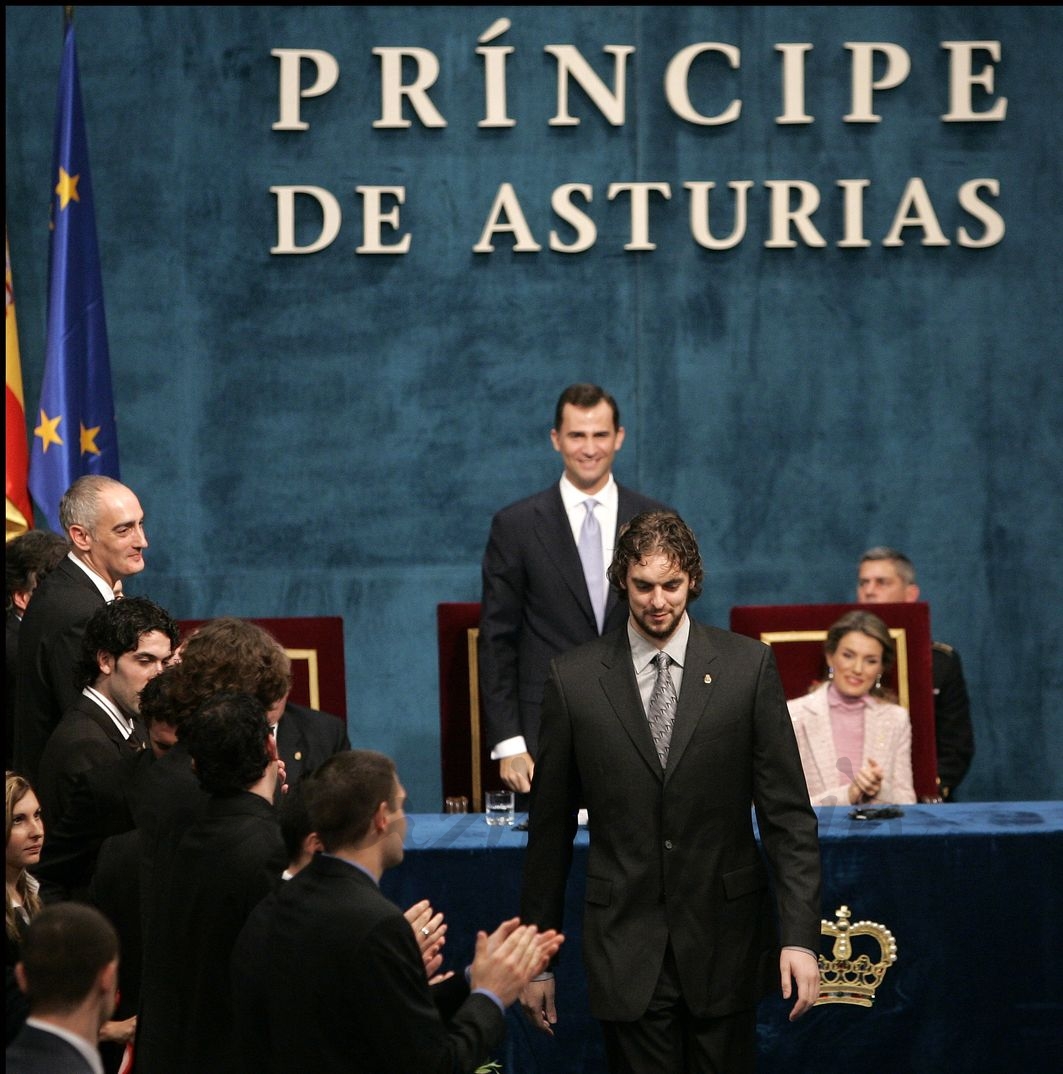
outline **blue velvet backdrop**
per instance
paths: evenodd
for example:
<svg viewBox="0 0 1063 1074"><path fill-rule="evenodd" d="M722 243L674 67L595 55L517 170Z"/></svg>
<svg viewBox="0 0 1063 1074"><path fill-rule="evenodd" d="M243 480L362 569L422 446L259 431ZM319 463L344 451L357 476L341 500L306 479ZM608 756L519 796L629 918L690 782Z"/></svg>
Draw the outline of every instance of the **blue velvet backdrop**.
<svg viewBox="0 0 1063 1074"><path fill-rule="evenodd" d="M962 652L973 699L978 752L964 797L1036 800L1063 797L1061 720L1060 587L1060 111L1057 104L1060 7L122 7L77 8L78 47L94 183L124 479L138 492L150 519L149 567L134 585L181 617L343 615L352 741L395 755L417 810L439 808L435 603L479 598L479 559L492 511L558 477L548 437L556 394L572 380L598 380L617 395L627 433L618 477L679 507L698 533L710 575L698 616L725 626L732 604L849 600L859 553L871 543L894 543L915 559L936 635ZM35 413L43 359L48 203L62 8L6 7L6 202L29 417ZM431 96L449 124L443 129L374 130L380 107L380 46L428 48L442 65ZM557 106L553 44L574 44L609 83L608 45L630 45L626 123L611 126L579 88L568 95L578 127L548 126ZM270 255L278 233L273 185L319 185L335 195L344 217L337 241L316 255ZM993 91L974 90L976 109L1009 99L1004 122L948 124L948 41L1000 41ZM341 67L336 88L302 104L308 132L279 132L277 47L328 49ZM852 42L894 42L909 52L912 72L898 88L874 94L879 124L847 123ZM669 59L699 41L727 42L742 50L738 72L717 55L694 64L690 98L707 115L743 99L738 121L710 128L683 122L667 106L661 82ZM813 220L827 245L769 249L769 179L806 179L823 199ZM707 251L691 240L686 182L713 180L713 233L731 231L730 181L751 179L747 235L733 250ZM508 17L510 129L483 129L483 77L476 39L500 17ZM409 254L362 256L360 184L404 187L401 223L384 241L412 235ZM552 252L549 231L570 243L575 233L550 211L551 191L575 182L589 184L598 241L583 254ZM501 183L512 183L541 252L515 253L511 235L497 233L494 253L473 253ZM924 246L922 227L903 228L903 246L882 246L911 178L922 178L949 246ZM809 42L805 82L810 125L782 126L778 43ZM982 250L958 244L960 226L977 239L985 227L957 204L960 185L977 178L999 180L999 196L979 195L1007 224L1003 241ZM630 252L629 196L607 197L611 182L669 182L672 197L649 196L651 250ZM864 179L864 249L844 248L841 179ZM320 219L301 206L297 234L309 243Z"/></svg>

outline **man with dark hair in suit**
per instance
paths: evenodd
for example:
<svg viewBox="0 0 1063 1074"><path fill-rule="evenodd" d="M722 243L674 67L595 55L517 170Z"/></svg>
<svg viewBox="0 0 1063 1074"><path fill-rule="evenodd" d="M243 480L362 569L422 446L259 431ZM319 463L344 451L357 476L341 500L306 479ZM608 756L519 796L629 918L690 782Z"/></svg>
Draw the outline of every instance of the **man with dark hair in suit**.
<svg viewBox="0 0 1063 1074"><path fill-rule="evenodd" d="M90 768L78 774L71 785L66 807L58 820L49 827L39 863L31 870L47 891L46 902L62 898L84 898L92 880L102 843L110 838L130 834L136 826L137 804L150 767L176 743L176 728L173 723L168 690L172 680L162 673L149 680L139 695L139 718L146 734L148 749L125 751L117 762ZM133 972L130 946L122 935L122 976ZM120 1004L125 1005L133 990L123 985ZM132 890L128 893L137 898L136 884L129 885L127 875L122 880Z"/></svg>
<svg viewBox="0 0 1063 1074"><path fill-rule="evenodd" d="M330 757L303 785L312 826L325 849L253 911L234 948L231 962L237 1043L245 1074L287 1074L312 1067L316 1074L384 1074L385 1070L427 1074L471 1070L486 1061L505 1033L505 1008L516 999L522 986L544 967L563 941L559 934L526 928L515 918L502 923L490 936L479 932L472 967L432 988L408 919L378 890L381 874L402 861L407 822L403 807L406 796L391 759L373 751L354 750Z"/></svg>
<svg viewBox="0 0 1063 1074"><path fill-rule="evenodd" d="M146 597L131 597L100 606L86 625L79 656L73 670L73 682L82 691L52 733L41 756L37 786L47 831L61 818L68 807L77 777L90 769L117 761L130 752L139 753L147 746L147 734L139 718L140 694L146 684L167 666L179 641L178 627L169 613Z"/></svg>
<svg viewBox="0 0 1063 1074"><path fill-rule="evenodd" d="M5 550L6 602L5 696L6 702L4 728L5 769L10 770L13 766L13 741L14 715L17 697L18 653L20 626L30 599L38 583L67 556L70 546L64 537L46 530L30 530L8 541Z"/></svg>
<svg viewBox="0 0 1063 1074"><path fill-rule="evenodd" d="M946 643L934 641L932 645L932 674L937 762L940 801L949 801L968 771L975 752L974 736L968 693L959 652ZM919 600L920 590L916 582L915 568L908 556L892 548L877 545L864 553L858 566L857 599L859 603L911 603Z"/></svg>
<svg viewBox="0 0 1063 1074"><path fill-rule="evenodd" d="M16 979L29 1000L30 1014L18 1036L6 1050L6 1066L9 1074L96 1074L101 1067L97 1045L100 1027L109 1019L115 1005L119 955L117 934L102 914L92 907L67 901L43 909L31 920L21 946L21 959L15 968Z"/></svg>
<svg viewBox="0 0 1063 1074"><path fill-rule="evenodd" d="M331 755L351 748L345 722L331 714L295 704L285 695L281 703L272 707L266 715L270 721L280 758L284 762L287 784L294 787L309 775Z"/></svg>
<svg viewBox="0 0 1063 1074"><path fill-rule="evenodd" d="M39 760L51 732L78 697L79 689L74 683L73 673L86 623L99 607L116 599L124 579L142 571L147 540L144 528L144 513L134 492L108 476L86 475L75 481L62 497L59 509L60 521L72 547L67 557L40 582L28 606L20 630L17 693L14 735L14 761L18 770L35 783Z"/></svg>
<svg viewBox="0 0 1063 1074"><path fill-rule="evenodd" d="M579 806L588 808L590 837L583 948L591 1011L602 1023L610 1069L615 1074L751 1074L755 1067L757 1002L774 983L787 999L797 990L791 1020L812 1007L819 989L820 867L816 815L811 807L791 721L771 649L757 641L691 621L686 608L701 592L704 573L695 535L670 511L639 514L621 533L609 574L612 585L626 597L627 625L553 660L544 698L538 768L533 793L521 905L522 919L548 929L561 920ZM557 1019L553 978L549 974L525 988L521 1001L532 1023L548 1032ZM754 836L752 804L775 892L773 912L769 875Z"/></svg>
<svg viewBox="0 0 1063 1074"><path fill-rule="evenodd" d="M174 854L168 896L145 942L156 989L153 1003L138 1019L137 1066L157 1074L187 1074L194 1071L228 1074L239 1067L233 1039L228 963L235 939L252 908L279 883L288 860L273 801L281 770L262 702L248 694L228 693L210 697L180 729L203 791L209 795L205 813L186 830Z"/></svg>
<svg viewBox="0 0 1063 1074"><path fill-rule="evenodd" d="M612 475L613 462L625 439L616 401L598 385L578 383L567 387L558 399L550 441L563 460L564 473L557 484L502 509L493 517L482 566L482 590L478 650L480 703L492 758L498 760L501 782L518 793L528 793L533 779L539 732L539 711L551 658L622 624L625 613L604 576L620 525L639 512L659 508L663 505L616 483Z"/></svg>

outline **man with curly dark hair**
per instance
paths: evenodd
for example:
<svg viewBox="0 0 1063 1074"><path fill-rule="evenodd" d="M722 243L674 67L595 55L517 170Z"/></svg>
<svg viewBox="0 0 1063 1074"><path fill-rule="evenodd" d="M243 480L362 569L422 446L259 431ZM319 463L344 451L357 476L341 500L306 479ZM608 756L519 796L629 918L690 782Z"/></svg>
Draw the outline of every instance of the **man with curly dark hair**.
<svg viewBox="0 0 1063 1074"><path fill-rule="evenodd" d="M674 512L646 512L621 530L608 577L627 606L626 625L554 659L543 699L539 757L524 867L521 918L542 928L557 927L562 913L579 805L588 808L590 841L582 949L592 1013L602 1024L609 1070L617 1074L652 1071L686 1074L708 1070L750 1074L756 1066L756 1005L772 986L793 1002L790 1020L810 1009L819 991L820 867L817 828L778 671L768 645L692 620L688 606L701 594L705 571L693 532ZM559 1017L554 979L548 972L524 988L522 1004L532 1024L549 1033Z"/></svg>
<svg viewBox="0 0 1063 1074"><path fill-rule="evenodd" d="M139 696L146 684L167 666L180 639L177 624L165 609L145 597L131 597L101 606L87 622L73 676L79 694L52 733L42 753L36 785L47 829L57 824L68 807L74 786L81 774L145 749L148 739L139 715Z"/></svg>

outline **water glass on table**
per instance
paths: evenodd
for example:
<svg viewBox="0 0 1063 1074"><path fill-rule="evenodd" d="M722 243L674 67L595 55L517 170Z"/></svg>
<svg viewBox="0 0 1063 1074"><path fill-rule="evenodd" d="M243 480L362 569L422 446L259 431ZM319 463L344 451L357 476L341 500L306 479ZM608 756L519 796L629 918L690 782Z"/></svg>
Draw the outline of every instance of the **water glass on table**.
<svg viewBox="0 0 1063 1074"><path fill-rule="evenodd" d="M488 825L513 827L515 808L514 793L509 790L487 791L485 798L485 818Z"/></svg>

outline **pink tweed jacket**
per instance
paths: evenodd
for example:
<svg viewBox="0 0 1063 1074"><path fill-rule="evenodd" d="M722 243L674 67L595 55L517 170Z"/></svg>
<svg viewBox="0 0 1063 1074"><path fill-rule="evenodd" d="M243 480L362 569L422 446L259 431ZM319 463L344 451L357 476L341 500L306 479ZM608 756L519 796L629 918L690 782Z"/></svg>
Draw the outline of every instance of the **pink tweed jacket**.
<svg viewBox="0 0 1063 1074"><path fill-rule="evenodd" d="M816 806L849 805L850 765L844 764L840 770L833 740L827 694L828 684L824 683L808 695L787 702L798 744L811 803ZM916 803L911 762L911 730L909 712L901 706L884 702L869 696L866 700L863 756L850 767L854 773L870 757L884 769L883 785L873 804Z"/></svg>

